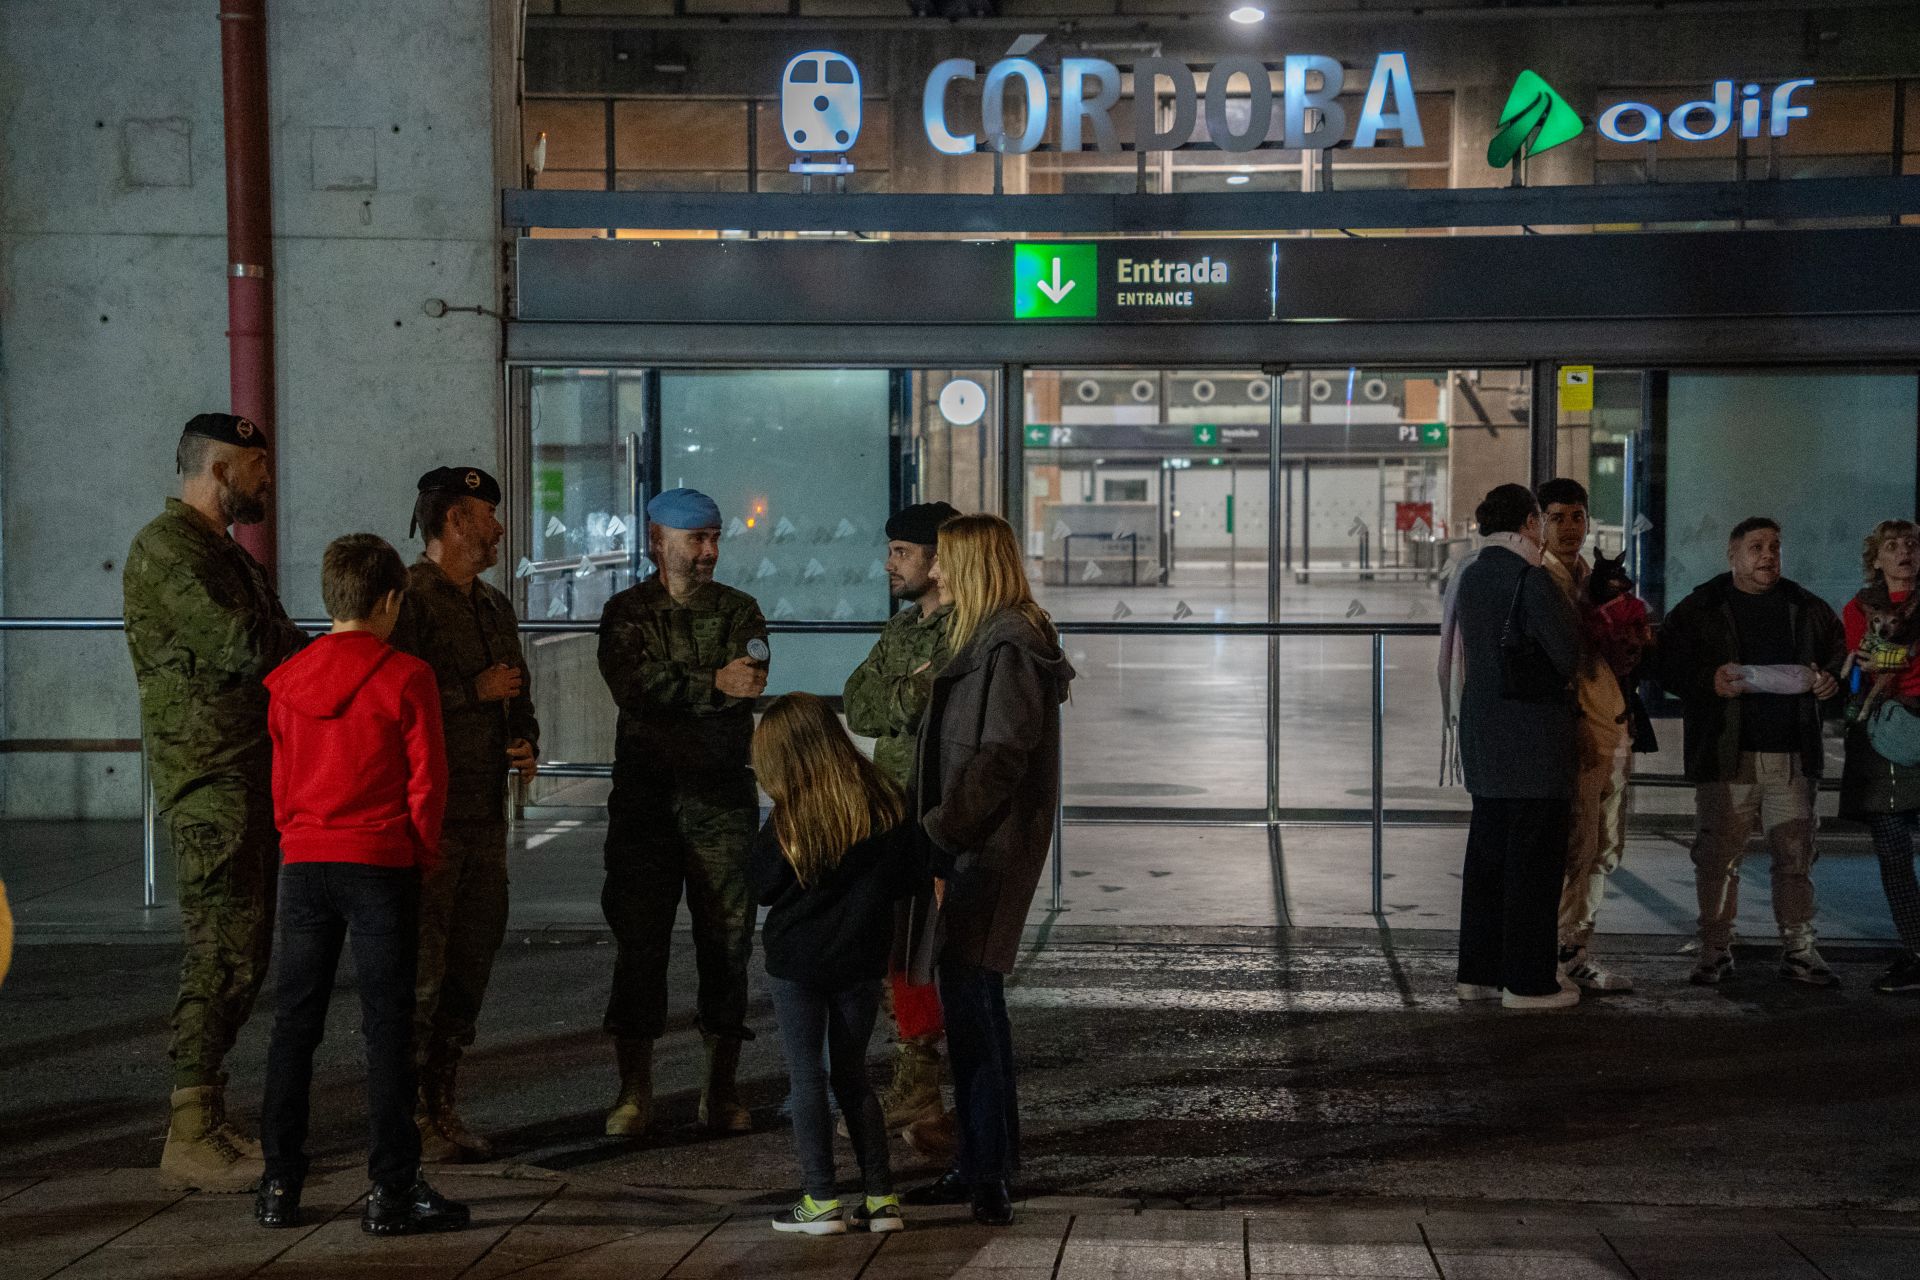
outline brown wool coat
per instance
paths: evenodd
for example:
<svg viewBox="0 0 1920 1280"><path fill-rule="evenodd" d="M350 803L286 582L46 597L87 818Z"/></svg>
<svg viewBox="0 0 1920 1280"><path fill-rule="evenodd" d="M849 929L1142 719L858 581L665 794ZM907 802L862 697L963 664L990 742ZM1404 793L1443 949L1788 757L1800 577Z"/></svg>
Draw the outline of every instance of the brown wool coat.
<svg viewBox="0 0 1920 1280"><path fill-rule="evenodd" d="M1025 920L1050 847L1060 788L1059 757L1062 709L1074 671L1058 647L1013 609L990 616L936 679L920 735L914 772L913 813L929 843L934 872L948 880L944 904L936 908L929 897L913 903L907 939L912 980L926 983L939 962L965 963L1010 973L1015 966Z"/></svg>

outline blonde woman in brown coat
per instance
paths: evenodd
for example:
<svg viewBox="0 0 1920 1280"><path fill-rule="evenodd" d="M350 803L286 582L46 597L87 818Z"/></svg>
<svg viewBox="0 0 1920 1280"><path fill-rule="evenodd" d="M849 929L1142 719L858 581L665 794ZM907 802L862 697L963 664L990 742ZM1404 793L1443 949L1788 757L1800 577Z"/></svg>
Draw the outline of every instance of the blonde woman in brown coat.
<svg viewBox="0 0 1920 1280"><path fill-rule="evenodd" d="M971 1203L975 1220L991 1226L1012 1223L1009 1179L1017 1168L1019 1131L1010 1026L1004 998L1004 977L1014 969L1024 924L1049 850L1059 791L1061 712L1073 674L1050 619L1033 599L1016 536L1004 519L981 514L955 518L940 528L935 572L953 607L949 633L953 656L936 681L919 739L912 810L926 836L939 891L934 910L913 922L913 962L917 975L933 971L945 1010L959 1137L954 1166L938 1181L908 1194L909 1204Z"/></svg>

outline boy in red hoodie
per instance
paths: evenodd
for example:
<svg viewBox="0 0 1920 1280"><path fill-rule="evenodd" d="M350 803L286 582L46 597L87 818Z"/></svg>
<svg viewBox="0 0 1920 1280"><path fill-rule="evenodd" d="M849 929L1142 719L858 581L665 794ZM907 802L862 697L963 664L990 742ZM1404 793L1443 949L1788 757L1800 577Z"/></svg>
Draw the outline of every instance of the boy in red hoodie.
<svg viewBox="0 0 1920 1280"><path fill-rule="evenodd" d="M366 1043L371 1138L369 1170L372 1181L361 1224L371 1235L457 1229L468 1224L468 1209L443 1199L420 1175L411 1042L420 874L436 862L448 780L437 681L428 665L387 645L407 584L406 568L392 546L372 534L354 534L335 540L323 554L322 595L334 628L268 676L273 799L283 858L278 891L275 988L277 1003L261 1116L265 1174L255 1200L255 1219L267 1228L296 1226L304 1178L313 1054L320 1043L342 945L351 940Z"/></svg>

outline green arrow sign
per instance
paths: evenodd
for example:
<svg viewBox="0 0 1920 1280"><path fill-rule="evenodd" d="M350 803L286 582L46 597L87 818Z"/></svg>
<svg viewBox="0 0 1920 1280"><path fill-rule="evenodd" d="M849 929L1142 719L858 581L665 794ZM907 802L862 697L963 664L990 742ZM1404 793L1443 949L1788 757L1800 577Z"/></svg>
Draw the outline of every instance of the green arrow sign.
<svg viewBox="0 0 1920 1280"><path fill-rule="evenodd" d="M1051 441L1051 429L1046 425L1036 425L1030 424L1025 429L1025 443L1028 448L1045 448L1049 446Z"/></svg>
<svg viewBox="0 0 1920 1280"><path fill-rule="evenodd" d="M1435 422L1423 425L1420 429L1420 444L1426 448L1446 448L1449 442L1449 429L1446 423Z"/></svg>
<svg viewBox="0 0 1920 1280"><path fill-rule="evenodd" d="M1218 428L1211 424L1196 424L1193 429L1193 442L1196 447L1215 447L1218 443Z"/></svg>
<svg viewBox="0 0 1920 1280"><path fill-rule="evenodd" d="M1014 314L1016 319L1051 318L1093 318L1097 313L1098 291L1098 261L1096 244L1063 244L1023 243L1014 245Z"/></svg>

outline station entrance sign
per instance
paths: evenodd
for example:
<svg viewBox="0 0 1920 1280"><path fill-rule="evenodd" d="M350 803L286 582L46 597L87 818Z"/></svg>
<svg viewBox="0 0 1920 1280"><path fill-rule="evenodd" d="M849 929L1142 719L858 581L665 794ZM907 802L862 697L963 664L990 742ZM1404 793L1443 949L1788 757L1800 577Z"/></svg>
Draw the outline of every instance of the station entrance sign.
<svg viewBox="0 0 1920 1280"><path fill-rule="evenodd" d="M1274 244L1263 240L1217 241L1108 241L1082 244L1035 242L1014 244L1012 312L1015 319L1094 319L1114 321L1265 320L1272 318Z"/></svg>

